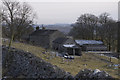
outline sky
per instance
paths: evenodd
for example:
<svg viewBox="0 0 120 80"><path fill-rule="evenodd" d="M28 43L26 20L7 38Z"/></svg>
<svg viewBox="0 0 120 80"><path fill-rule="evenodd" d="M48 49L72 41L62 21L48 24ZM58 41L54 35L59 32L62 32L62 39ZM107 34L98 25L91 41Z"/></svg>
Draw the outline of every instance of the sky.
<svg viewBox="0 0 120 80"><path fill-rule="evenodd" d="M110 14L110 15L113 19L118 20L118 1L120 0L18 0L23 2L24 1L28 3L32 8L34 10L32 11L36 13L36 15L37 15L35 20L35 24L54 24L58 23L69 24L76 22L77 18L80 17L81 14L89 13L98 16L102 13L106 12Z"/></svg>
<svg viewBox="0 0 120 80"><path fill-rule="evenodd" d="M32 7L34 11L37 15L37 19L36 19L35 23L40 24L50 24L63 23L67 24L66 23L70 24L75 22L80 15L83 14L88 13L93 14L97 16L98 16L102 13L106 12L109 13L112 18L116 20L118 19L118 3L116 2L29 2L29 3Z"/></svg>

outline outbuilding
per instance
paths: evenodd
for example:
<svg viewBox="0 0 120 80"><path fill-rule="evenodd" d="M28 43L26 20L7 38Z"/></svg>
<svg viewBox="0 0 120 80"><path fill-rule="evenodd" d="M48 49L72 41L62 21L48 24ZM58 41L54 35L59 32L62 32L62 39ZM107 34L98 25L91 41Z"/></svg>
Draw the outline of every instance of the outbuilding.
<svg viewBox="0 0 120 80"><path fill-rule="evenodd" d="M62 46L65 48L65 52L66 52L70 55L76 55L81 56L82 55L81 52L81 48L79 46L75 45L71 45L67 44L69 45L65 44Z"/></svg>
<svg viewBox="0 0 120 80"><path fill-rule="evenodd" d="M77 43L71 38L65 37L61 37L56 39L53 41L53 49L54 49L60 52L66 52L70 55L81 55L81 48L75 44Z"/></svg>
<svg viewBox="0 0 120 80"><path fill-rule="evenodd" d="M102 41L90 40L75 40L75 41L82 49L82 51L107 51L108 49L106 48L108 47L104 45Z"/></svg>

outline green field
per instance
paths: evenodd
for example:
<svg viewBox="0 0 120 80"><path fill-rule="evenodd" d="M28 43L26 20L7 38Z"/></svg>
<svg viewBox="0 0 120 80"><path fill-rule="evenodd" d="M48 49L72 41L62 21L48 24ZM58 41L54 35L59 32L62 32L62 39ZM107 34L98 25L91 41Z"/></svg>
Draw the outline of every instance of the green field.
<svg viewBox="0 0 120 80"><path fill-rule="evenodd" d="M93 69L98 69L103 70L107 72L112 76L116 78L118 78L118 69L114 69L114 67L109 67L107 66L113 63L114 64L118 64L118 59L116 59L112 58L112 63L103 61L106 60L109 61L109 58L105 56L102 56L94 54L87 54L83 52L82 54L84 54L81 57L77 56L75 56L75 59L71 61L67 59L65 59L61 57L56 56L52 54L49 53L52 51L48 50L49 51L44 54L42 53L45 52L45 48L44 50L43 48L31 45L17 42L13 42L12 47L23 50L27 52L29 52L37 56L38 57L39 57L46 61L51 63L52 64L57 66L61 68L75 76L79 71L86 68ZM4 46L5 45L9 44L7 42L3 42ZM102 59L103 59L105 60L101 60Z"/></svg>

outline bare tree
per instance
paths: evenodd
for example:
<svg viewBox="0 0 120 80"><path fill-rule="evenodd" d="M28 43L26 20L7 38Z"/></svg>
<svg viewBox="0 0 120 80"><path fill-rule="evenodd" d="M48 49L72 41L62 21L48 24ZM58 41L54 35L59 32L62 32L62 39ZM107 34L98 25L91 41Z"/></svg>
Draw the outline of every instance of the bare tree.
<svg viewBox="0 0 120 80"><path fill-rule="evenodd" d="M116 43L117 43L116 39L117 41L117 25L115 21L113 22L106 23L104 26L101 27L105 30L101 31L104 32L101 34L105 35L103 37L103 41L107 44L105 45L109 45L108 46L109 51L113 49L111 48L115 48L115 44L117 47Z"/></svg>
<svg viewBox="0 0 120 80"><path fill-rule="evenodd" d="M99 25L102 26L108 22L109 22L110 18L110 16L109 18L110 14L105 12L101 14L100 15L98 21L99 21ZM100 35L98 35L101 40L105 39L104 38L104 28L102 27L101 29L100 27L98 31L100 32L98 34Z"/></svg>
<svg viewBox="0 0 120 80"><path fill-rule="evenodd" d="M19 38L20 38L25 31L27 28L28 30L29 25L32 25L33 21L33 18L35 17L31 17L32 15L32 10L30 6L25 3L21 4L20 2L15 1L11 0L13 1L9 0L3 0L3 10L2 8L3 15L2 17L4 22L8 25L6 26L9 32L10 32L10 36L9 49L12 43L13 39L15 39L17 35Z"/></svg>
<svg viewBox="0 0 120 80"><path fill-rule="evenodd" d="M94 37L94 31L96 31L96 30L98 19L95 15L91 14L84 14L80 16L77 20L77 21L73 27L74 31L75 30L77 30L78 34L76 34L77 37L77 35L81 36L81 38L85 39L83 38L88 39L93 39ZM80 38L79 36L78 38ZM72 32L72 31L71 30L71 32ZM77 31L75 31L75 32L76 32Z"/></svg>
<svg viewBox="0 0 120 80"><path fill-rule="evenodd" d="M112 21L114 20L111 18L109 13L105 12L101 14L100 14L99 18L99 22L102 26L103 25Z"/></svg>
<svg viewBox="0 0 120 80"><path fill-rule="evenodd" d="M15 20L16 21L16 23L20 23L18 25L16 24L17 25L17 30L16 31L18 32L16 34L18 37L17 38L20 39L20 38L23 34L25 34L26 32L29 33L29 30L31 30L31 25L33 24L33 20L35 18L35 15L34 14L33 15L31 15L33 13L31 7L27 4L26 3L23 3L22 7L21 7L21 14L20 14L20 17ZM31 17L31 16L33 16Z"/></svg>
<svg viewBox="0 0 120 80"><path fill-rule="evenodd" d="M69 34L73 36L75 37L73 38L84 39L94 39L101 40L107 45L109 50L113 50L115 51L117 47L117 46L116 42L117 43L116 39L117 41L117 28L116 21L113 20L108 13L103 13L98 17L94 16L96 15L88 14L84 14L82 15L78 18L76 23L74 25L73 23L73 28L70 32Z"/></svg>
<svg viewBox="0 0 120 80"><path fill-rule="evenodd" d="M106 13L102 13L99 17L99 21L100 27L98 31L99 33L98 34L100 35L98 35L102 41L106 42L105 43L108 47L109 51L110 51L114 44L115 46L116 42L116 37L117 33L116 32L117 28L116 23L110 16L110 14L105 12Z"/></svg>

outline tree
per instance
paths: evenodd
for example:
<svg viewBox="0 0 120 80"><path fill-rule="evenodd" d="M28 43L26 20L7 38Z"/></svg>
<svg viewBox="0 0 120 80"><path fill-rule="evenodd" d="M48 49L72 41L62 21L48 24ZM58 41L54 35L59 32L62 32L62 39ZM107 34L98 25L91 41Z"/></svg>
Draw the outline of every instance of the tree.
<svg viewBox="0 0 120 80"><path fill-rule="evenodd" d="M107 45L109 50L113 50L115 51L117 47L117 26L116 21L113 20L108 13L104 12L106 13L102 13L99 17L94 16L96 15L88 14L84 14L80 16L77 20L75 24L72 25L73 27L70 32L69 35L71 35L75 38L80 39L86 39L90 40L88 39L100 40L104 42L105 44L106 45Z"/></svg>
<svg viewBox="0 0 120 80"><path fill-rule="evenodd" d="M117 26L116 22L108 22L110 23L106 23L103 27L104 31L103 30L104 39L103 40L108 46L109 51L113 49L115 50L115 44L117 47L116 43L117 43L116 39L117 41Z"/></svg>
<svg viewBox="0 0 120 80"><path fill-rule="evenodd" d="M110 15L111 14L105 12L101 14L100 14L98 19L99 23L100 26L102 26L109 22L111 20ZM98 35L101 40L105 39L104 38L104 33L103 35L104 31L106 33L104 30L104 27L100 27L99 30L98 29L99 34L98 32L99 35Z"/></svg>
<svg viewBox="0 0 120 80"><path fill-rule="evenodd" d="M28 28L29 30L30 25L32 25L34 16L32 17L30 17L34 14L32 14L32 10L30 6L25 3L21 4L20 2L8 0L3 0L3 7L2 11L3 15L2 14L3 22L7 23L6 24L6 27L8 32L10 32L9 38L10 36L9 49L11 45L13 40L17 38L19 39L24 33L25 32L26 32Z"/></svg>
<svg viewBox="0 0 120 80"><path fill-rule="evenodd" d="M103 42L104 40L104 43L108 46L109 52L113 46L114 45L115 45L117 37L116 39L117 32L116 34L116 32L117 28L116 23L110 16L110 14L105 12L106 13L102 13L99 17L99 23L100 27L98 31L99 33L98 34L100 35L98 35Z"/></svg>
<svg viewBox="0 0 120 80"><path fill-rule="evenodd" d="M86 39L93 39L94 38L94 31L96 31L97 23L98 22L98 18L95 15L92 14L83 14L77 19L77 21L73 27L73 30L71 30L71 32L75 31L76 33L75 34L78 34L74 36L77 37L77 35L79 35L79 37L78 38L83 38L83 39L86 38ZM76 31L78 31L76 32ZM77 32L78 32L78 33ZM74 34L73 35L74 35ZM81 36L81 37L80 37Z"/></svg>
<svg viewBox="0 0 120 80"><path fill-rule="evenodd" d="M99 23L102 25L108 23L111 19L110 14L106 12L105 12L101 14L100 13L99 19Z"/></svg>

